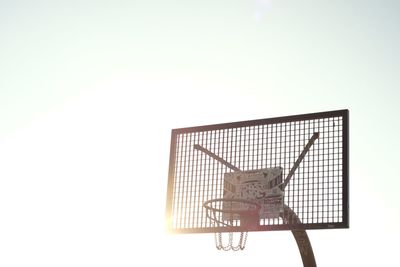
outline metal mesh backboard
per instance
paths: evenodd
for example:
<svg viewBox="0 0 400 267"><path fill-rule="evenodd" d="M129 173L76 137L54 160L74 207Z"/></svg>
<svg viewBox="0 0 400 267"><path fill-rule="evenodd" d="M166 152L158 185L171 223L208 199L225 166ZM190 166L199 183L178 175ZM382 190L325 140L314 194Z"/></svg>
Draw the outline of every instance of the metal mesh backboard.
<svg viewBox="0 0 400 267"><path fill-rule="evenodd" d="M198 233L234 231L245 231L238 222L236 229L217 225L211 220L203 206L204 202L214 199L261 195L265 196L259 221L259 227L250 230L255 231L306 229L348 228L348 129L349 125L348 110L334 111L283 117L176 129L172 131L166 213L168 230L177 233ZM258 189L246 187L244 181L257 180Z"/></svg>

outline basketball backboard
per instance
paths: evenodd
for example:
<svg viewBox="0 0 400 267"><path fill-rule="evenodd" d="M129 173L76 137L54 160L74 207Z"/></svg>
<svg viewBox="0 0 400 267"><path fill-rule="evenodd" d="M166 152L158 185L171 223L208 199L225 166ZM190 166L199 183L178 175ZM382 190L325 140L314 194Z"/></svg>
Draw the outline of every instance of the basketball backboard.
<svg viewBox="0 0 400 267"><path fill-rule="evenodd" d="M201 233L312 229L348 228L349 220L348 155L349 151L348 138L349 125L348 110L339 110L326 112L238 122L176 129L172 130L166 212L168 230L175 233ZM260 207L257 225L250 228L241 224L239 218L233 218L238 222L228 225L216 225L207 213L203 204L214 199L244 199L256 202ZM231 204L224 202L218 208L224 210ZM240 209L241 203L237 204L236 209Z"/></svg>

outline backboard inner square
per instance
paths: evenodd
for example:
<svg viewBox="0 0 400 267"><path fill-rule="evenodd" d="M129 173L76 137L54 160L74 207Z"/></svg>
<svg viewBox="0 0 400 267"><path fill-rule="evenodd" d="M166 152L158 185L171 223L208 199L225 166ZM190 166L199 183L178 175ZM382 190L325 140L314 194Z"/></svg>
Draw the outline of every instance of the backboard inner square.
<svg viewBox="0 0 400 267"><path fill-rule="evenodd" d="M266 168L258 170L242 171L237 171L226 173L224 175L224 198L243 199L253 201L261 206L259 217L260 219L275 218L279 218L280 214L283 212L284 192L280 187L282 183L282 167L276 167L274 168ZM224 202L223 209L226 210L244 210L249 206L239 202L234 202L235 207L231 207L231 202Z"/></svg>

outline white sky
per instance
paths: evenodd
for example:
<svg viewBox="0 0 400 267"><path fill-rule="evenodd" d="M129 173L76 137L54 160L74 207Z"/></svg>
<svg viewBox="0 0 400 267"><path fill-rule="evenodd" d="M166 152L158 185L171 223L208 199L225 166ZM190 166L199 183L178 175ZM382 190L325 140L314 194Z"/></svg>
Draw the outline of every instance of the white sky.
<svg viewBox="0 0 400 267"><path fill-rule="evenodd" d="M287 0L181 1L175 0L153 1L0 1L0 266L127 266L163 264L174 266L241 266L245 265L301 266L301 259L291 232L250 233L246 250L238 253L216 252L212 235L167 235L164 231L164 214L171 128L183 127L349 108L350 115L350 230L308 230L318 266L394 266L398 260L396 242L400 237L399 161L399 138L400 35L398 30L400 6L399 1L291 1Z"/></svg>

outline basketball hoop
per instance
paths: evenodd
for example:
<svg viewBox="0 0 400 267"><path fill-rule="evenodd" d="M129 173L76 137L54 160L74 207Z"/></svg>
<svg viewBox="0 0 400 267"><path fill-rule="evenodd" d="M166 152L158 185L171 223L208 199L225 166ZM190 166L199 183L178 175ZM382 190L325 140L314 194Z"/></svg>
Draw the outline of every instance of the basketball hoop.
<svg viewBox="0 0 400 267"><path fill-rule="evenodd" d="M223 198L218 198L209 200L203 203L203 207L206 209L207 217L211 219L214 227L222 227L227 228L228 236L228 243L224 245L223 238L223 233L220 231L215 233L215 243L217 249L227 251L231 250L236 251L244 249L247 241L248 231L257 229L259 225L259 212L261 207L258 203L245 199ZM238 232L237 228L244 230L240 232L239 240L238 240L236 245L234 245L234 232Z"/></svg>

